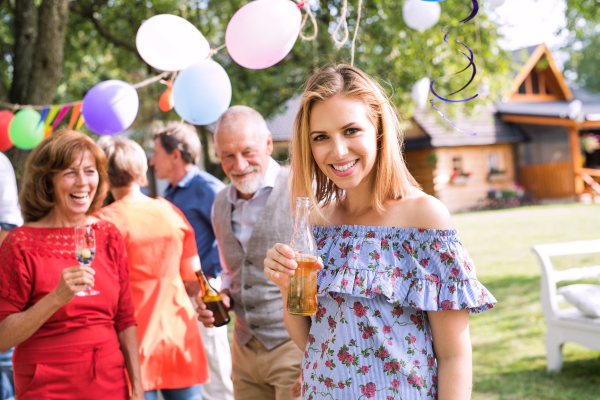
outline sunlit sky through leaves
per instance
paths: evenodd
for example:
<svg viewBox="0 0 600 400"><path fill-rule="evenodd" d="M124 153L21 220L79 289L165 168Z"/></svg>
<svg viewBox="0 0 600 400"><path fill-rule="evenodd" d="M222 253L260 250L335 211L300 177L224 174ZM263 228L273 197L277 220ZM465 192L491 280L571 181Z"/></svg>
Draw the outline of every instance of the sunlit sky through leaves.
<svg viewBox="0 0 600 400"><path fill-rule="evenodd" d="M521 48L544 43L552 50L557 63L561 66L568 55L557 51L566 41L566 31L559 35L559 31L566 26L566 4L564 0L508 0L501 6L495 9L490 8L485 0L482 7L489 17L500 25L499 31L504 35L505 39L498 42L501 47L508 50L515 50Z"/></svg>

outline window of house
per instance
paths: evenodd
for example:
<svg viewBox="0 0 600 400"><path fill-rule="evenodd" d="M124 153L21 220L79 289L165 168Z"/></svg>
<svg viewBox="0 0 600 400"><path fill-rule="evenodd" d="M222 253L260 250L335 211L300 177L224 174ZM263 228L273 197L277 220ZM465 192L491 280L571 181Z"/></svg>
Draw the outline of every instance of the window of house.
<svg viewBox="0 0 600 400"><path fill-rule="evenodd" d="M463 168L462 157L453 157L452 160L452 165L453 171L458 172L456 173L461 173L463 172Z"/></svg>
<svg viewBox="0 0 600 400"><path fill-rule="evenodd" d="M495 153L492 153L488 154L488 166L490 170L490 171L499 170L498 155Z"/></svg>

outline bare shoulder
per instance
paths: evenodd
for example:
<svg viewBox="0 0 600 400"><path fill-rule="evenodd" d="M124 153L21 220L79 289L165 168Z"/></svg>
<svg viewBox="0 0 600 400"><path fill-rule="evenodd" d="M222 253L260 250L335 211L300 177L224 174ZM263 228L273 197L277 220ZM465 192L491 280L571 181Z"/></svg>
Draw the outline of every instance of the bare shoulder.
<svg viewBox="0 0 600 400"><path fill-rule="evenodd" d="M311 213L310 217L311 221L311 224L318 226L327 226L331 222L331 218L334 211L336 207L336 201L331 201L328 203L319 205L320 212L321 214L321 218L315 213Z"/></svg>
<svg viewBox="0 0 600 400"><path fill-rule="evenodd" d="M399 226L407 228L438 229L448 230L454 228L450 213L444 204L436 198L427 194L416 188L411 188L409 195L394 204L389 211L392 211L393 219L399 221Z"/></svg>

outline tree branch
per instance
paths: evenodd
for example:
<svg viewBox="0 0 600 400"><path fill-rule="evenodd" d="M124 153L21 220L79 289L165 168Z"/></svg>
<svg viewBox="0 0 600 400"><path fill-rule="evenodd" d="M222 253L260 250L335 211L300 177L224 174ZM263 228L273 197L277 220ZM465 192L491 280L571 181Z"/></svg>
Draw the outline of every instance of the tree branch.
<svg viewBox="0 0 600 400"><path fill-rule="evenodd" d="M100 34L102 36L110 42L117 46L122 47L133 52L138 55L137 49L134 43L127 42L118 38L109 31L102 23L99 19L94 16L95 12L93 6L88 6L84 5L77 1L71 1L69 10L72 12L90 20L94 25L96 29Z"/></svg>

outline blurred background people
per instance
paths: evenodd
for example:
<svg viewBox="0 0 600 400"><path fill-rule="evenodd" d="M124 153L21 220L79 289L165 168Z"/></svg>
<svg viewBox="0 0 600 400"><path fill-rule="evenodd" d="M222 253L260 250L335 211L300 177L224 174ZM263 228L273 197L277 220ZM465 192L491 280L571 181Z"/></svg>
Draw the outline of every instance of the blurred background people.
<svg viewBox="0 0 600 400"><path fill-rule="evenodd" d="M88 136L72 131L63 131L46 138L33 150L27 161L20 203L26 225L12 230L0 246L0 272L4 279L0 280L0 352L15 346L13 361L16 395L19 400L66 399L100 398L105 399L129 399L126 380L125 367L132 386L134 400L144 399L140 378L137 331L129 281L129 270L125 247L121 235L115 226L92 216L100 207L108 189L105 155ZM95 257L90 267L79 266L75 256L74 229L77 225L92 227L95 233ZM100 293L93 296L75 296L88 284Z"/></svg>
<svg viewBox="0 0 600 400"><path fill-rule="evenodd" d="M197 249L202 265L202 269L218 291L221 285L220 275L221 271L218 249L211 221L211 210L216 194L226 186L215 177L200 169L197 165L200 153L200 142L194 126L177 122L171 122L166 127L156 130L154 134L154 150L150 163L154 168L158 178L167 180L171 183L163 196L182 211L194 230ZM201 386L205 400L233 400L233 389L231 379L231 358L226 326L214 329L205 329L204 325L199 324L209 365L210 383Z"/></svg>
<svg viewBox="0 0 600 400"><path fill-rule="evenodd" d="M129 139L104 136L97 142L107 156L110 190L116 201L100 211L97 216L116 225L124 238L130 265L130 278L138 330L142 379L146 400L156 400L159 388L165 400L202 400L200 384L207 382L209 377L207 362L194 310L183 283L194 293L198 293L199 287L195 272L200 269L200 260L197 254L194 231L181 211L169 202L160 198L152 199L141 193L140 186L146 186L147 158L141 146Z"/></svg>
<svg viewBox="0 0 600 400"><path fill-rule="evenodd" d="M273 149L272 137L263 118L257 111L245 106L233 106L219 118L215 132L215 145L224 170L233 183L216 196L213 212L213 222L221 256L223 283L221 294L226 305L232 300L236 317L232 355L234 394L236 400L270 399L279 400L292 398L291 387L298 379L303 352L296 347L285 328L279 290L263 273L263 263L267 250L277 242L289 242L294 229L294 221L291 215L288 182L288 169L282 167L270 156ZM211 312L197 298L199 319L207 328L213 326L214 319ZM300 396L297 384L293 397Z"/></svg>
<svg viewBox="0 0 600 400"><path fill-rule="evenodd" d="M18 203L17 187L14 170L8 158L2 153L0 153L0 244L12 229L22 225L23 221ZM12 358L13 350L12 348L6 352L0 354L0 399L14 399L14 385L12 365Z"/></svg>

